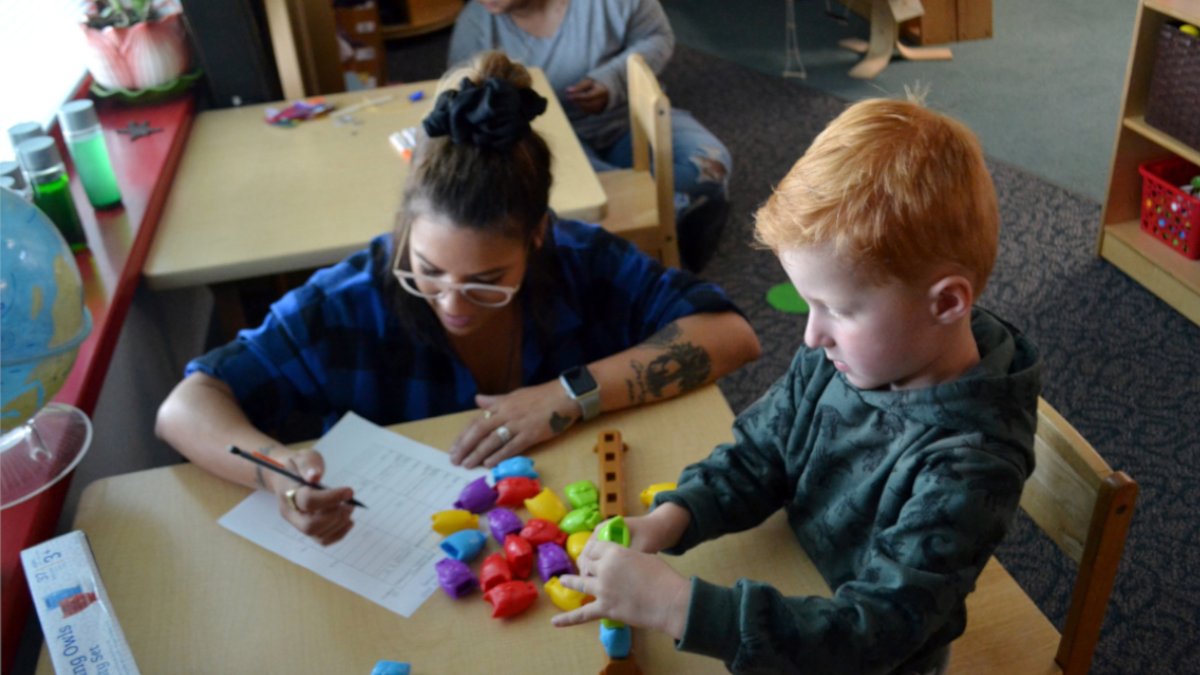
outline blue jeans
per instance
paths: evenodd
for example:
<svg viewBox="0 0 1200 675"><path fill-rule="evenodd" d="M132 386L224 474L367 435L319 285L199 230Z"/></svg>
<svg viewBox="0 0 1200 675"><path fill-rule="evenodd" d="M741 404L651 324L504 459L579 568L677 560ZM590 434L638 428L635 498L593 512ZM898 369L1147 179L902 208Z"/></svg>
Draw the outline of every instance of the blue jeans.
<svg viewBox="0 0 1200 675"><path fill-rule="evenodd" d="M732 161L730 153L721 141L685 110L672 109L671 114L676 221L681 253L687 268L697 271L706 263L716 245L720 230L727 215L727 190ZM596 172L632 167L631 133L627 132L610 147L598 150L583 143L585 152Z"/></svg>
<svg viewBox="0 0 1200 675"><path fill-rule="evenodd" d="M672 139L674 166L674 179L677 211L685 210L701 197L725 199L732 160L728 148L686 110L671 109ZM584 149L596 172L632 167L631 133L627 132L610 147L598 150L584 145Z"/></svg>

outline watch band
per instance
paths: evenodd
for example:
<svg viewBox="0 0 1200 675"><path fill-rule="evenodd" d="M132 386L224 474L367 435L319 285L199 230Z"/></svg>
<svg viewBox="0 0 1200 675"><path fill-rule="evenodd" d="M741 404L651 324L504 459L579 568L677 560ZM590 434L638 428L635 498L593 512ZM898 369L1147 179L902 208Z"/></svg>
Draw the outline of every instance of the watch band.
<svg viewBox="0 0 1200 675"><path fill-rule="evenodd" d="M569 397L577 402L581 408L583 421L588 421L600 415L600 397L599 386L585 366L578 366L567 370L560 375L559 380Z"/></svg>

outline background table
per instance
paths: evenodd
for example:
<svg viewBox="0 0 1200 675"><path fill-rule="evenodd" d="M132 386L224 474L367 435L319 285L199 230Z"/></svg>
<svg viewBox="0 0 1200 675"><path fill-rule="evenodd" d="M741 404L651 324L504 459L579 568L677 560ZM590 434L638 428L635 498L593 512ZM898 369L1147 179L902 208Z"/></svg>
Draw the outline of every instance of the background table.
<svg viewBox="0 0 1200 675"><path fill-rule="evenodd" d="M247 489L221 481L189 464L99 480L86 489L74 525L88 534L106 587L142 672L314 672L367 673L380 658L411 662L415 672L574 673L598 672L605 660L595 624L556 630L548 622L557 611L541 590L534 608L509 620L494 620L478 593L456 602L438 591L407 620L223 529L215 522L249 493ZM604 417L579 426L533 456L545 484L557 490L584 477L597 482L597 458L592 449L601 430L619 430L629 450L625 460L630 515L643 512L635 494L650 483L674 480L684 465L707 455L714 443L729 439L732 414L714 385L674 400ZM729 586L742 577L768 580L787 594L828 594L827 586L794 540L781 513L755 529L704 544L681 557L666 558L679 572ZM991 613L981 625L973 618L984 610L972 609L972 628L994 632L985 652L955 655L955 673L1002 665L1010 672L1048 672L1058 634L995 562L980 581L989 603L1004 602L1005 611ZM663 634L635 629L634 655L645 673L725 673L720 661L676 651L672 640ZM473 413L464 413L394 427L416 440L445 449ZM44 651L38 673L53 672Z"/></svg>
<svg viewBox="0 0 1200 675"><path fill-rule="evenodd" d="M359 123L339 124L340 111L288 128L270 126L264 122L266 107L284 107L281 103L208 111L197 115L143 273L149 287L157 290L231 281L319 267L335 263L392 227L408 165L388 142L389 134L418 125L433 104L436 82L424 82L325 97L344 109L368 99L392 96L391 100L350 113ZM605 215L606 196L543 72L533 69L534 88L549 100L547 111L532 124L546 140L554 156L551 206L560 216L596 222ZM408 98L418 91L424 95L418 102Z"/></svg>

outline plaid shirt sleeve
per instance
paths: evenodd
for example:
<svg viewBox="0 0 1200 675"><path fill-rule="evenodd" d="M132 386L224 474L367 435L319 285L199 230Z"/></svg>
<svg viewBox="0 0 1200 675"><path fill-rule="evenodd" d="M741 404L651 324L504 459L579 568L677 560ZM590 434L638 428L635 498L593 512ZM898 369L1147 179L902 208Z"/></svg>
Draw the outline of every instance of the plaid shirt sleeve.
<svg viewBox="0 0 1200 675"><path fill-rule="evenodd" d="M380 314L389 310L372 283L373 266L387 260L387 243L384 236L373 241L371 247L330 268L318 271L306 284L290 292L273 305L260 327L240 331L237 339L188 363L184 375L199 371L228 383L247 416L261 429L276 429L294 413L320 417L328 421L348 409L336 402L354 399L354 391L340 392L365 378L374 379L377 374L363 371L370 369L370 360L351 360L378 339L374 336L386 322ZM363 410L369 417L373 411Z"/></svg>

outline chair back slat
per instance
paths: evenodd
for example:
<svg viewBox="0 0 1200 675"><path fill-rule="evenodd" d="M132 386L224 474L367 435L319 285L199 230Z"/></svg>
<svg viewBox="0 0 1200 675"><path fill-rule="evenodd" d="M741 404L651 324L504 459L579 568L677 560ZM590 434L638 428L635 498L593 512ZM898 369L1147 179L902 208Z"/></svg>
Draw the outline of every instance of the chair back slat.
<svg viewBox="0 0 1200 675"><path fill-rule="evenodd" d="M1034 446L1036 466L1024 489L1020 505L1036 524L1076 563L1080 562L1089 532L1101 479L1113 472L1086 440L1056 411L1043 400L1039 399L1037 432Z"/></svg>
<svg viewBox="0 0 1200 675"><path fill-rule="evenodd" d="M1055 659L1065 675L1082 675L1088 672L1098 640L1131 520L1138 490L1137 484L1124 472L1114 472L1093 447L1048 403L1039 398L1037 427L1034 447L1036 466L1023 491L1020 505L1034 522L1079 566L1058 651Z"/></svg>
<svg viewBox="0 0 1200 675"><path fill-rule="evenodd" d="M650 171L652 166L655 180L661 255L662 262L669 267L680 267L675 225L673 159L670 103L653 72L640 54L631 54L627 61L627 81L629 100L634 171Z"/></svg>

